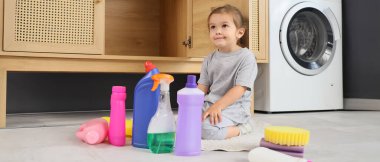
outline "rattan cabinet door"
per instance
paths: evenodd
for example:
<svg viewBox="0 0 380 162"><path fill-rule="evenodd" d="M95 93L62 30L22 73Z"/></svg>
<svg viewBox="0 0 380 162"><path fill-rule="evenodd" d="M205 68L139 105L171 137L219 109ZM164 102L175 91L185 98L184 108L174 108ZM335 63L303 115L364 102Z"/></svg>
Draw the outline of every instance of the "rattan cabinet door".
<svg viewBox="0 0 380 162"><path fill-rule="evenodd" d="M39 52L58 53L68 53L91 54L104 54L104 30L105 4L104 0L5 0L4 3L4 51L11 51Z"/></svg>
<svg viewBox="0 0 380 162"><path fill-rule="evenodd" d="M269 45L268 28L269 30L268 17L268 6L269 0L249 0L249 48L255 53L256 57L258 63L267 63L269 62L268 49Z"/></svg>

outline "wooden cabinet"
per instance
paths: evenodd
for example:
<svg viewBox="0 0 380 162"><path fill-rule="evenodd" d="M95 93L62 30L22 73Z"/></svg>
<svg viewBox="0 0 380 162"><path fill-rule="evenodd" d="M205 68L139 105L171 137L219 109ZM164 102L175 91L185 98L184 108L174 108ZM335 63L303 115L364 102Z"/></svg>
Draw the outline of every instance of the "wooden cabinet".
<svg viewBox="0 0 380 162"><path fill-rule="evenodd" d="M213 8L227 4L234 5L241 10L248 24L248 29L244 38L246 42L245 46L253 50L259 62L267 62L266 44L266 0L260 0L85 0L81 1L69 0L41 0L37 1L17 0L4 0L4 35L3 50L6 54L13 55L21 54L13 52L26 52L28 56L39 56L40 52L48 55L53 54L98 54L106 56L143 56L146 60L151 56L181 58L201 58L213 51L213 46L210 41L207 26L207 17Z"/></svg>
<svg viewBox="0 0 380 162"><path fill-rule="evenodd" d="M212 49L209 39L207 27L207 17L213 7L219 6L229 3L240 8L249 23L245 46L253 50L259 63L268 63L267 48L267 0L80 0L5 0L0 3L0 35L0 127L5 127L6 101L6 79L8 71L69 72L144 73L143 63L147 60L151 60L162 72L171 73L199 73L204 56L210 53Z"/></svg>

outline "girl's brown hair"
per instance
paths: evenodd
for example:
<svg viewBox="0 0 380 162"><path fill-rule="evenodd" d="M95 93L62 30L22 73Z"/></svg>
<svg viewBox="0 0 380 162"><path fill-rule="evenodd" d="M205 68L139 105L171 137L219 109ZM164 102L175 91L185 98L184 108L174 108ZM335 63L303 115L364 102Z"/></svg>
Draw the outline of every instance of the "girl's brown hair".
<svg viewBox="0 0 380 162"><path fill-rule="evenodd" d="M235 24L236 28L245 28L244 20L243 15L238 8L235 7L228 4L225 5L220 7L218 7L212 10L210 14L208 15L207 22L207 27L210 20L211 15L216 14L220 14L224 13L231 14Z"/></svg>
<svg viewBox="0 0 380 162"><path fill-rule="evenodd" d="M216 8L212 10L208 17L207 22L208 29L209 29L209 25L210 17L214 14L222 14L224 13L232 15L234 23L237 28L242 28L246 29L246 25L245 25L243 16L239 9L231 5L227 4L226 5L219 7ZM242 45L243 43L243 36L238 42L239 45ZM245 33L244 35L246 35Z"/></svg>

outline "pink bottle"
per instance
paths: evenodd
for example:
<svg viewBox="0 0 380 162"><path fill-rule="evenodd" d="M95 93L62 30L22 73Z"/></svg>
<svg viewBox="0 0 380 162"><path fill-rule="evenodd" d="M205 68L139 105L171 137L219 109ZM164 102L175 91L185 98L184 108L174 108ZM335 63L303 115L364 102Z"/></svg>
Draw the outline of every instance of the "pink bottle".
<svg viewBox="0 0 380 162"><path fill-rule="evenodd" d="M109 127L109 143L116 146L124 146L126 142L125 131L125 101L127 96L126 93L126 87L122 86L113 86L112 88L111 103L110 122Z"/></svg>
<svg viewBox="0 0 380 162"><path fill-rule="evenodd" d="M108 125L107 121L101 118L95 118L97 119L93 119L81 125L79 129L76 133L76 136L84 142L88 144L96 144L101 143L106 139L108 132Z"/></svg>

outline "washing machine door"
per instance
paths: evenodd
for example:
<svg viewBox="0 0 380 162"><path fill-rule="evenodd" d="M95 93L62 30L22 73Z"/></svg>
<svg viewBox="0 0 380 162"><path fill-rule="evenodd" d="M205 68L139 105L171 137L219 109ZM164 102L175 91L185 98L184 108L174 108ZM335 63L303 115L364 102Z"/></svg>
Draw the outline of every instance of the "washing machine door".
<svg viewBox="0 0 380 162"><path fill-rule="evenodd" d="M337 41L340 40L340 32L337 20L329 7L319 4L311 2L302 2L292 7L285 16L282 22L280 32L280 43L283 54L289 65L298 72L304 75L315 75L319 74L325 70L333 60Z"/></svg>

